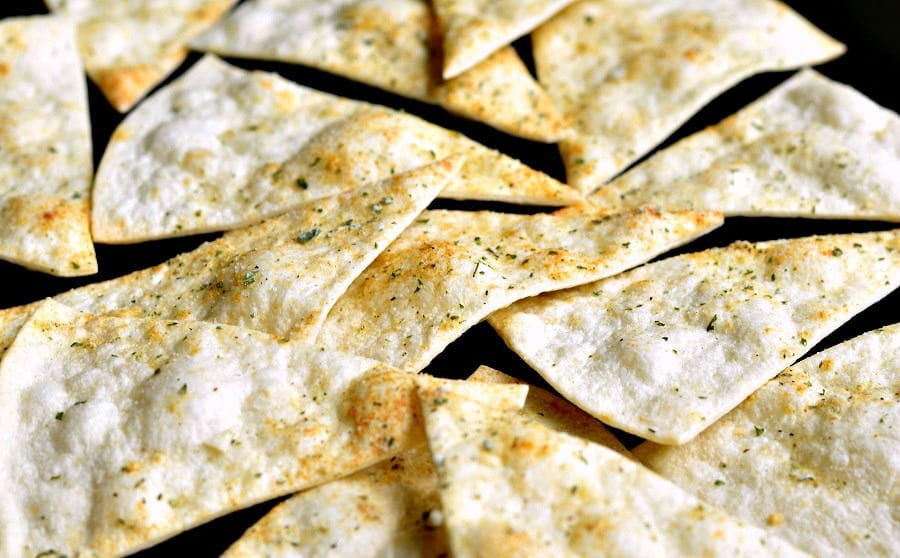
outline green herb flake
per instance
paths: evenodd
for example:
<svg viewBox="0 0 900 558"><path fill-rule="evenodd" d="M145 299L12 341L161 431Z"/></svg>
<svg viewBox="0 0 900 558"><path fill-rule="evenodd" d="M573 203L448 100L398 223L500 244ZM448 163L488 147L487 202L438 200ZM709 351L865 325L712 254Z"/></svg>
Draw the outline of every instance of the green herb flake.
<svg viewBox="0 0 900 558"><path fill-rule="evenodd" d="M715 325L717 321L717 314L714 314L714 315L709 322L706 328L706 332L710 332L715 330Z"/></svg>
<svg viewBox="0 0 900 558"><path fill-rule="evenodd" d="M313 228L309 230L302 233L297 237L297 241L302 244L306 244L307 243L319 235L321 229L317 228Z"/></svg>
<svg viewBox="0 0 900 558"><path fill-rule="evenodd" d="M55 416L55 420L59 421L63 420L64 416L65 413L61 411L59 412L57 412Z"/></svg>
<svg viewBox="0 0 900 558"><path fill-rule="evenodd" d="M295 180L297 181L296 182L297 186L304 190L308 189L309 185L307 181L304 177L300 177Z"/></svg>
<svg viewBox="0 0 900 558"><path fill-rule="evenodd" d="M179 388L178 393L181 395L183 395L187 393L188 388L186 383Z"/></svg>
<svg viewBox="0 0 900 558"><path fill-rule="evenodd" d="M832 249L831 255L837 257L841 256L843 253L843 252L840 248L836 247Z"/></svg>
<svg viewBox="0 0 900 558"><path fill-rule="evenodd" d="M242 282L243 286L249 286L256 282L256 276L258 272L258 269L254 269L245 273Z"/></svg>
<svg viewBox="0 0 900 558"><path fill-rule="evenodd" d="M756 426L754 424L754 432L756 437L760 436L765 432L765 428Z"/></svg>

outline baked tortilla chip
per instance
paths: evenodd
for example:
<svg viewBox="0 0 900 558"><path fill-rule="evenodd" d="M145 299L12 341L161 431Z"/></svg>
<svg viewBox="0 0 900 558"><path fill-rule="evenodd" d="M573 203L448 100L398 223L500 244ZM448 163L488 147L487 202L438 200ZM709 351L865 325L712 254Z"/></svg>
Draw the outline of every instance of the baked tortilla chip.
<svg viewBox="0 0 900 558"><path fill-rule="evenodd" d="M829 60L843 53L844 46L828 37L781 3L773 0L714 0L700 4L686 0L634 0L612 3L600 0L577 2L533 33L534 55L538 77L563 113L573 121L574 136L560 143L569 183L585 193L595 189L660 143L709 101L743 79L758 72L788 69Z"/></svg>
<svg viewBox="0 0 900 558"><path fill-rule="evenodd" d="M93 171L91 136L86 89L72 24L65 19L49 16L5 19L0 24L0 258L34 270L61 276L77 276L97 273L97 263L90 231L90 187Z"/></svg>
<svg viewBox="0 0 900 558"><path fill-rule="evenodd" d="M156 266L121 277L71 290L56 297L59 302L86 311L182 320L205 320L247 327L291 338L313 340L330 307L345 291L350 283L428 204L459 168L459 158L447 160L400 175L372 187L311 202L293 211L251 227L234 231ZM38 303L0 311L0 347L7 347L23 321Z"/></svg>
<svg viewBox="0 0 900 558"><path fill-rule="evenodd" d="M524 63L512 47L504 47L492 54L473 68L446 82L434 89L434 95L445 109L457 115L487 124L509 134L541 142L557 142L569 136L571 131L570 123L560 114L549 95L532 77Z"/></svg>
<svg viewBox="0 0 900 558"><path fill-rule="evenodd" d="M529 386L528 395L522 412L537 422L551 429L582 438L604 446L623 455L630 455L628 451L616 437L599 421L564 399L545 390L534 386ZM516 379L490 367L482 365L469 377L470 381L525 384L520 380Z"/></svg>
<svg viewBox="0 0 900 558"><path fill-rule="evenodd" d="M503 49L458 80L442 81L440 53L441 37L430 6L425 0L248 0L223 22L192 43L195 48L228 56L264 59L303 64L350 78L401 95L429 103L438 104L455 113L478 120L508 133L542 142L556 142L569 134L569 124L561 117L546 91L537 84L512 48Z"/></svg>
<svg viewBox="0 0 900 558"><path fill-rule="evenodd" d="M7 556L118 556L137 551L217 516L357 471L423 443L414 378L367 359L283 340L261 332L207 323L88 316L50 301L26 323L0 365L0 427L7 450L0 454L0 554Z"/></svg>
<svg viewBox="0 0 900 558"><path fill-rule="evenodd" d="M284 212L307 201L360 187L436 161L458 152L467 154L467 163L449 196L562 205L580 199L577 192L511 158L450 131L400 112L311 90L270 73L244 71L209 55L196 64L189 72L142 103L115 131L101 162L94 188L93 233L97 242L124 243L237 228Z"/></svg>
<svg viewBox="0 0 900 558"><path fill-rule="evenodd" d="M445 527L452 555L459 557L485 556L806 556L786 543L709 506L635 462L603 446L553 430L518 413L502 412L437 386L419 388L424 424L438 479Z"/></svg>
<svg viewBox="0 0 900 558"><path fill-rule="evenodd" d="M549 290L565 288L613 275L708 232L722 223L720 213L660 213L648 208L621 214L602 214L574 209L559 215L517 215L492 212L426 211L383 252L352 284L331 310L320 331L318 343L381 360L404 370L419 371L461 334L494 311L517 300Z"/></svg>
<svg viewBox="0 0 900 558"><path fill-rule="evenodd" d="M88 74L116 110L125 112L180 65L187 55L187 42L213 25L237 0L155 0L151 3L132 0L44 0L50 10L71 17L78 25L78 45Z"/></svg>
<svg viewBox="0 0 900 558"><path fill-rule="evenodd" d="M900 118L849 87L831 81L812 70L805 70L731 117L664 150L591 195L590 202L602 208L618 209L652 204L669 209L705 209L722 211L727 215L766 216L789 216L819 218L900 220Z"/></svg>
<svg viewBox="0 0 900 558"><path fill-rule="evenodd" d="M506 343L570 401L609 425L662 444L681 444L690 440L847 320L900 286L900 230L883 232L812 237L755 243L737 242L729 246L669 258L582 287L521 301L492 315L489 321Z"/></svg>
<svg viewBox="0 0 900 558"><path fill-rule="evenodd" d="M401 556L431 558L446 557L448 551L445 533L440 523L441 514L436 475L427 446L422 445L346 478L333 481L300 493L276 506L249 529L223 554L223 558L253 558L261 556Z"/></svg>
<svg viewBox="0 0 900 558"><path fill-rule="evenodd" d="M442 517L438 493L438 482L427 446L422 445L348 477L302 492L280 504L246 532L223 556L229 558L284 555L289 556L416 556L436 558L447 555L446 537L441 526ZM522 408L526 387L511 388L503 385L474 386L478 393L473 394L497 408L516 410ZM462 389L452 385L447 389Z"/></svg>
<svg viewBox="0 0 900 558"><path fill-rule="evenodd" d="M651 468L689 491L754 524L820 556L890 556L900 547L898 473L900 469L900 406L900 324L863 334L789 367L689 444L675 448L646 443L635 452Z"/></svg>
<svg viewBox="0 0 900 558"><path fill-rule="evenodd" d="M443 77L449 80L468 70L502 47L527 34L575 0L431 0L442 34L443 58Z"/></svg>

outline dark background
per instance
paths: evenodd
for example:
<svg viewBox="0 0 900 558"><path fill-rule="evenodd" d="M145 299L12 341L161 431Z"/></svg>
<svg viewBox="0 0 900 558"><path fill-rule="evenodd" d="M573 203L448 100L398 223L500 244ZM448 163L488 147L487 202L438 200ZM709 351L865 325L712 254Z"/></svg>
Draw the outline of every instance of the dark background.
<svg viewBox="0 0 900 558"><path fill-rule="evenodd" d="M900 112L900 92L895 84L900 70L900 3L895 0L793 0L786 3L829 34L848 46L846 55L817 69L832 79L849 84L882 105ZM454 117L441 109L404 98L316 70L293 65L232 59L228 61L241 67L273 71L302 84L336 94L403 109L448 128L456 129L484 144L500 150L563 181L564 172L556 147L511 137L483 125ZM217 236L213 234L124 246L97 245L100 273L86 278L55 278L0 261L0 309L37 300L85 284L111 278L160 263ZM713 246L722 246L739 239L755 241L777 238L890 229L896 225L880 222L761 218L732 218L720 229L681 250L695 251ZM439 376L464 377L484 363L540 385L547 385L502 343L490 327L480 323L447 349L426 370ZM143 558L186 552L193 556L216 556L273 505L269 502L216 520L140 554ZM664 146L732 114L791 75L790 71L753 76L720 97L687 122ZM896 292L852 320L812 350L816 351L875 328L898 321L900 292ZM111 108L93 84L88 82L90 108L93 130L95 169L110 135L123 117ZM47 13L40 0L5 0L0 8L0 17ZM522 212L536 209L491 204L438 201L432 207L493 209ZM530 64L530 44L526 37L515 44L522 56ZM173 76L177 77L200 57L194 52ZM625 436L627 445L636 441Z"/></svg>

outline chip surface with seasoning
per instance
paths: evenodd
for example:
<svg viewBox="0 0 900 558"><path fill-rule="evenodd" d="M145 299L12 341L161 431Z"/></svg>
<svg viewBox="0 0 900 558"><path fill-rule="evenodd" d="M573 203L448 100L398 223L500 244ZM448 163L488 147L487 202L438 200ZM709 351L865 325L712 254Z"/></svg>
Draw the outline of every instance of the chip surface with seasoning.
<svg viewBox="0 0 900 558"><path fill-rule="evenodd" d="M238 0L153 0L152 4L140 0L44 0L51 11L70 18L78 24L78 45L87 72L116 111L126 112L154 87L160 83L186 59L188 41L217 21Z"/></svg>
<svg viewBox="0 0 900 558"><path fill-rule="evenodd" d="M520 413L506 412L452 391L437 383L418 388L427 439L435 466L447 538L452 555L460 558L490 555L507 556L808 556L779 538L725 514L693 496L629 458L603 446L549 428Z"/></svg>
<svg viewBox="0 0 900 558"><path fill-rule="evenodd" d="M603 208L626 208L650 204L669 209L718 210L730 215L900 221L900 176L897 172L900 155L900 117L847 86L832 81L812 70L804 70L734 115L658 153L589 196L590 203Z"/></svg>
<svg viewBox="0 0 900 558"><path fill-rule="evenodd" d="M346 193L310 202L290 212L251 227L236 230L156 266L104 282L91 284L56 295L56 301L84 311L184 320L204 320L256 329L290 338L313 340L330 308L351 282L427 205L459 170L462 160L451 158L392 178L352 193ZM0 351L10 344L21 324L39 303L0 311Z"/></svg>
<svg viewBox="0 0 900 558"><path fill-rule="evenodd" d="M36 16L0 20L0 258L34 270L59 276L77 276L97 273L98 267L90 229L90 189L93 172L91 134L85 82L77 50L74 27L67 19L51 16Z"/></svg>
<svg viewBox="0 0 900 558"><path fill-rule="evenodd" d="M426 211L406 230L351 284L326 317L316 342L386 362L403 370L420 371L452 341L493 312L515 301L546 291L570 287L614 275L721 226L720 213L662 213L646 208L617 214L597 213L589 208L571 207L554 214L520 215L495 212Z"/></svg>
<svg viewBox="0 0 900 558"><path fill-rule="evenodd" d="M34 556L53 551L53 556L121 556L150 546L198 524L245 507L349 474L423 443L413 375L395 371L378 362L250 330L201 322L119 318L83 314L49 300L30 319L0 363L0 428L5 445L0 458L0 556Z"/></svg>
<svg viewBox="0 0 900 558"><path fill-rule="evenodd" d="M227 56L273 60L308 65L424 102L438 104L457 114L480 121L511 134L542 142L554 142L568 135L568 123L562 118L546 91L538 85L515 50L506 43L479 64L454 79L441 80L441 38L431 4L425 0L250 0L240 5L227 19L193 42L194 48Z"/></svg>
<svg viewBox="0 0 900 558"><path fill-rule="evenodd" d="M830 333L900 285L900 230L881 232L819 236L755 243L739 242L723 247L664 259L582 287L526 299L492 314L488 320L508 345L569 400L607 424L658 443L679 445L689 441Z"/></svg>
<svg viewBox="0 0 900 558"><path fill-rule="evenodd" d="M666 447L647 442L634 450L641 462L690 492L820 557L889 556L900 546L897 512L900 501L900 489L897 482L900 469L900 325L895 324L864 334L816 354L784 370L700 436L684 446Z"/></svg>
<svg viewBox="0 0 900 558"><path fill-rule="evenodd" d="M569 184L586 193L596 189L660 143L702 107L741 80L759 72L789 69L830 60L844 52L844 46L817 29L782 3L772 0L712 0L700 4L687 0L630 0L614 3L598 0L574 3L533 33L534 54L538 78L574 127L574 135L560 144Z"/></svg>

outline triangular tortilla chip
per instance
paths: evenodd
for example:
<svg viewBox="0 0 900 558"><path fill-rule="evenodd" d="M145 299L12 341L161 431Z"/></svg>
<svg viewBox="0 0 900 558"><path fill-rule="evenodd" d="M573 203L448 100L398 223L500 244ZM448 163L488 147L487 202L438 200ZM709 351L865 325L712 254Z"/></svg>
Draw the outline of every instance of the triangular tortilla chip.
<svg viewBox="0 0 900 558"><path fill-rule="evenodd" d="M524 63L512 47L505 47L492 54L474 68L442 84L434 90L434 95L445 109L458 115L487 124L509 134L541 142L557 142L570 136L571 126L558 111L549 95L532 77Z"/></svg>
<svg viewBox="0 0 900 558"><path fill-rule="evenodd" d="M424 0L248 0L223 22L191 43L195 48L228 56L265 59L303 64L340 75L414 99L443 106L453 112L469 118L474 118L508 133L543 142L555 142L569 135L569 125L560 115L544 90L537 84L512 48L505 49L469 71L464 78L443 83L440 76L440 35L430 5Z"/></svg>
<svg viewBox="0 0 900 558"><path fill-rule="evenodd" d="M497 50L530 32L566 6L572 4L573 0L431 0L442 33L443 59L443 78L451 79L470 69Z"/></svg>
<svg viewBox="0 0 900 558"><path fill-rule="evenodd" d="M404 370L419 371L461 334L494 311L517 300L549 290L565 288L613 275L710 231L721 224L720 213L659 213L649 208L621 214L603 214L574 210L558 215L517 215L491 212L427 211L405 231L358 277L330 311L319 334L318 343L381 360Z"/></svg>
<svg viewBox="0 0 900 558"><path fill-rule="evenodd" d="M631 455L623 445L601 422L560 397L540 388L530 386L522 413L549 428L588 440L606 447L623 455ZM525 383L483 364L469 377L470 381L501 383Z"/></svg>
<svg viewBox="0 0 900 558"><path fill-rule="evenodd" d="M204 244L191 252L177 256L157 266L104 282L85 286L57 295L57 301L82 310L183 320L205 320L242 326L297 339L313 339L328 311L352 281L428 204L459 168L460 159L449 159L393 178L361 190L310 202L303 207L255 226L226 233L222 238ZM18 328L36 304L0 311L0 347L8 346Z"/></svg>
<svg viewBox="0 0 900 558"><path fill-rule="evenodd" d="M781 3L771 0L712 0L700 4L686 0L635 0L613 3L597 0L578 2L533 32L535 62L539 79L575 127L574 137L560 143L569 183L585 193L596 188L664 140L700 108L739 81L758 72L792 68L828 60L841 54L845 49Z"/></svg>
<svg viewBox="0 0 900 558"><path fill-rule="evenodd" d="M45 16L7 19L0 22L0 258L36 270L60 276L77 276L97 273L97 263L90 231L90 187L93 171L91 135L86 89L72 24L63 18Z"/></svg>
<svg viewBox="0 0 900 558"><path fill-rule="evenodd" d="M590 202L602 208L619 209L652 204L668 209L698 209L719 210L728 215L767 216L794 216L812 218L879 219L900 222L900 153L900 118L852 89L829 80L810 69L796 75L759 100L720 123L683 140L657 154L590 196Z"/></svg>
<svg viewBox="0 0 900 558"><path fill-rule="evenodd" d="M453 556L738 556L806 556L788 544L707 505L637 463L602 446L548 428L520 414L498 411L437 386L418 388L426 433L440 483L439 487L445 527Z"/></svg>
<svg viewBox="0 0 900 558"><path fill-rule="evenodd" d="M84 316L51 300L25 325L0 365L0 428L6 449L0 455L0 553L4 556L121 556L153 544L200 523L240 508L349 474L423 442L413 376L392 371L381 363L315 346L286 342L265 333L208 323Z"/></svg>
<svg viewBox="0 0 900 558"><path fill-rule="evenodd" d="M78 45L88 74L116 110L125 112L180 65L187 55L187 42L213 25L237 0L155 0L151 3L116 0L44 0L51 11L68 16L78 23Z"/></svg>
<svg viewBox="0 0 900 558"><path fill-rule="evenodd" d="M275 507L261 520L253 526L223 555L227 558L269 556L286 554L308 556L330 555L349 556L416 556L436 558L447 555L447 543L441 524L442 518L438 493L438 482L427 446L423 444L363 471L298 494ZM513 389L502 385L470 386L465 392L483 399L497 409L519 410L523 405L526 389L523 385ZM449 389L463 389L457 382L449 382Z"/></svg>
<svg viewBox="0 0 900 558"><path fill-rule="evenodd" d="M223 558L254 558L262 556L404 556L428 558L446 557L448 551L446 537L440 522L441 514L436 475L427 446L423 445L355 474L297 494L275 507L249 529L223 554Z"/></svg>
<svg viewBox="0 0 900 558"><path fill-rule="evenodd" d="M522 301L491 316L490 322L507 344L569 400L607 424L662 444L681 444L690 440L840 325L900 285L900 230L884 232L813 237L756 243L738 242L726 247L672 257L583 287Z"/></svg>
<svg viewBox="0 0 900 558"><path fill-rule="evenodd" d="M900 507L897 479L900 468L900 406L896 403L900 389L900 324L867 333L821 352L785 370L689 444L679 447L664 447L649 443L638 447L636 454L650 467L691 492L749 522L768 527L768 531L820 556L891 556L900 546L897 512Z"/></svg>
<svg viewBox="0 0 900 558"><path fill-rule="evenodd" d="M461 152L467 154L467 163L449 196L485 198L501 201L564 204L579 200L580 194L547 176L459 134L428 123L412 115L315 91L268 73L244 71L209 55L196 64L189 72L142 103L115 131L101 162L94 189L93 232L97 242L124 243L240 227L283 212L309 200L350 190Z"/></svg>

